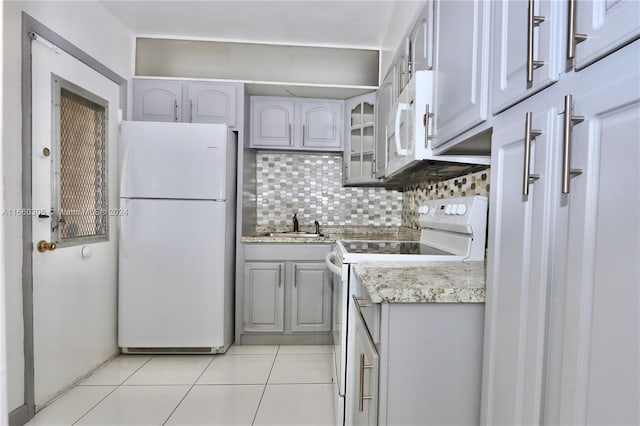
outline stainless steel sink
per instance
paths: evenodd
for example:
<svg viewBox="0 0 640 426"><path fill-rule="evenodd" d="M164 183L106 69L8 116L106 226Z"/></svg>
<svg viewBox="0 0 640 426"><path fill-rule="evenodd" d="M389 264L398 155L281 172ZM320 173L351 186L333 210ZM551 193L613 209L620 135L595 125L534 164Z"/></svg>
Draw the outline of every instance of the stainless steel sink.
<svg viewBox="0 0 640 426"><path fill-rule="evenodd" d="M264 234L267 236L276 237L299 237L314 238L321 237L324 235L322 234L315 233L300 231L291 231L287 232L272 232Z"/></svg>

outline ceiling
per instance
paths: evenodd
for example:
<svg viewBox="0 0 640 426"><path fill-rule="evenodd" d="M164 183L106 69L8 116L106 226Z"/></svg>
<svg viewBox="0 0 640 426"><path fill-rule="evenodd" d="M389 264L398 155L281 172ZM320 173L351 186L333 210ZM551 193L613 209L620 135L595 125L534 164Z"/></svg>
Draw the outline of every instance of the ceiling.
<svg viewBox="0 0 640 426"><path fill-rule="evenodd" d="M396 4L403 0L344 0L340 1L320 0L313 1L299 0L280 1L264 0L260 1L250 0L170 1L122 1L102 0L103 5L137 36L155 36L171 38L183 38L284 44L366 48L380 50Z"/></svg>

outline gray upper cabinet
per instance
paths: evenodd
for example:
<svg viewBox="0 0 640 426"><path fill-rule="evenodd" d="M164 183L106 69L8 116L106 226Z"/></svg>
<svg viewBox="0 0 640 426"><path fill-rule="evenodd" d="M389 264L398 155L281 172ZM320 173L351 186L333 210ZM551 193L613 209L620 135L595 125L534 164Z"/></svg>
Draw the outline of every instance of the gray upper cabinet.
<svg viewBox="0 0 640 426"><path fill-rule="evenodd" d="M198 123L224 123L231 127L236 127L236 109L237 89L237 85L231 85L215 84L203 82L189 82L187 85L187 95L189 112L188 121Z"/></svg>
<svg viewBox="0 0 640 426"><path fill-rule="evenodd" d="M291 313L291 331L296 332L330 332L332 327L331 314L332 294L329 279L329 272L324 263L294 263Z"/></svg>
<svg viewBox="0 0 640 426"><path fill-rule="evenodd" d="M158 79L133 79L133 120L140 121L167 121L205 123L222 123L232 127L237 126L237 101L240 84L232 83Z"/></svg>
<svg viewBox="0 0 640 426"><path fill-rule="evenodd" d="M558 80L565 62L563 57L566 33L566 22L563 16L565 6L562 2L533 0L529 2L502 0L494 3L493 88L493 112L497 113L511 106L517 102L543 89ZM529 11L529 5L533 6L533 11Z"/></svg>
<svg viewBox="0 0 640 426"><path fill-rule="evenodd" d="M300 106L301 126L300 133L301 137L300 148L321 149L338 149L342 147L341 133L342 129L341 122L342 107L341 103L322 101L301 101Z"/></svg>
<svg viewBox="0 0 640 426"><path fill-rule="evenodd" d="M379 179L384 177L387 160L387 127L392 109L394 99L393 98L394 89L393 86L394 81L393 79L394 73L390 71L381 84L376 92L375 109L375 122L376 144L376 154L375 177Z"/></svg>
<svg viewBox="0 0 640 426"><path fill-rule="evenodd" d="M267 147L272 148L293 148L292 127L294 122L295 110L295 105L294 101L281 98L272 98L252 97L251 102L251 146L257 148Z"/></svg>
<svg viewBox="0 0 640 426"><path fill-rule="evenodd" d="M486 120L488 116L490 32L490 22L491 0L472 0L468 1L441 1L436 3L436 16L437 42L435 67L436 81L434 118L436 127L432 147L436 148Z"/></svg>
<svg viewBox="0 0 640 426"><path fill-rule="evenodd" d="M332 100L279 97L271 97L253 96L251 100L251 148L304 150L319 151L342 151L342 121L343 101Z"/></svg>
<svg viewBox="0 0 640 426"><path fill-rule="evenodd" d="M344 165L343 184L348 185L363 185L381 183L376 177L376 156L375 97L376 93L372 92L346 101L347 118L345 151L343 157Z"/></svg>
<svg viewBox="0 0 640 426"><path fill-rule="evenodd" d="M431 70L433 66L433 53L434 46L433 42L434 36L434 25L433 20L434 2L428 1L420 15L410 34L411 64L411 72L422 70Z"/></svg>
<svg viewBox="0 0 640 426"><path fill-rule="evenodd" d="M574 8L575 18L575 28L570 41L575 47L575 68L579 70L585 67L640 36L640 2L636 0L627 1L617 0L583 1L571 0L569 4L569 9Z"/></svg>
<svg viewBox="0 0 640 426"><path fill-rule="evenodd" d="M145 80L135 79L133 86L133 120L140 121L173 122L177 122L182 121L182 82L178 81L162 80Z"/></svg>

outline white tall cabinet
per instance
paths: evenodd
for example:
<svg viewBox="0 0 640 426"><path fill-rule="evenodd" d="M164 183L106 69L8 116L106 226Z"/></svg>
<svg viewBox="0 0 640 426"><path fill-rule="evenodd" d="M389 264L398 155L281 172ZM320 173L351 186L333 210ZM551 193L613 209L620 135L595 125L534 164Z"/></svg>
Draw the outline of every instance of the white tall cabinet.
<svg viewBox="0 0 640 426"><path fill-rule="evenodd" d="M640 424L640 295L640 191L637 186L640 181L640 40L581 70L564 75L559 83L494 118L488 273L482 405L482 424L552 424L575 425L608 424Z"/></svg>

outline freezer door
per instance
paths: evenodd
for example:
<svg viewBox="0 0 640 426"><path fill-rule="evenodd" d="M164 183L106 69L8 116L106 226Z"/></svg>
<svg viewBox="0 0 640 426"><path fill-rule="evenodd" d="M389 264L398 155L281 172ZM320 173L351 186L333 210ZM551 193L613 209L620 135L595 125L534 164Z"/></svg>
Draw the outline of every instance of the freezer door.
<svg viewBox="0 0 640 426"><path fill-rule="evenodd" d="M190 200L138 200L121 199L121 208L128 213L120 219L118 342L120 347L155 348L223 347L224 279L232 275L225 272L225 202Z"/></svg>
<svg viewBox="0 0 640 426"><path fill-rule="evenodd" d="M235 169L226 165L228 156L227 149L236 149L227 143L228 135L227 126L219 124L173 123L151 122L123 122L121 128L121 197L132 198L203 199L226 200L227 170Z"/></svg>

